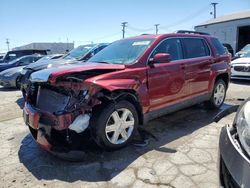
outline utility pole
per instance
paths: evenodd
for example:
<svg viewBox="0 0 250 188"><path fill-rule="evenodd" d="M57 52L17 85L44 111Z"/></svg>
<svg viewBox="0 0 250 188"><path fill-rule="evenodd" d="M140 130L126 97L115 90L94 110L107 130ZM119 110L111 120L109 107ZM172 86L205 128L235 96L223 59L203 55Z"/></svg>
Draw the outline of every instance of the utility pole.
<svg viewBox="0 0 250 188"><path fill-rule="evenodd" d="M66 52L68 50L69 52L69 47L68 36L67 39L67 47Z"/></svg>
<svg viewBox="0 0 250 188"><path fill-rule="evenodd" d="M127 23L129 22L123 22L121 23L122 25L122 35L123 39L125 36L125 28L127 27Z"/></svg>
<svg viewBox="0 0 250 188"><path fill-rule="evenodd" d="M156 30L156 35L157 35L159 30L158 27L160 24L156 24L154 25Z"/></svg>
<svg viewBox="0 0 250 188"><path fill-rule="evenodd" d="M214 20L216 17L216 5L219 3L214 3L216 2L210 4L212 5L214 10L213 12Z"/></svg>
<svg viewBox="0 0 250 188"><path fill-rule="evenodd" d="M9 51L9 43L10 43L8 38L6 38L6 42L8 51Z"/></svg>

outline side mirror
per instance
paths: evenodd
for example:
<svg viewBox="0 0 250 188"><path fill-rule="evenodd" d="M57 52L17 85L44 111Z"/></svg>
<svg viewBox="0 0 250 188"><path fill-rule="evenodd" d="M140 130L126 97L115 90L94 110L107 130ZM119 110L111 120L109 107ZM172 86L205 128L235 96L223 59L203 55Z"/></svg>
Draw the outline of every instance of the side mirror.
<svg viewBox="0 0 250 188"><path fill-rule="evenodd" d="M148 63L152 66L154 63L167 63L171 61L171 57L170 54L166 53L159 53L155 54L153 58L150 58Z"/></svg>

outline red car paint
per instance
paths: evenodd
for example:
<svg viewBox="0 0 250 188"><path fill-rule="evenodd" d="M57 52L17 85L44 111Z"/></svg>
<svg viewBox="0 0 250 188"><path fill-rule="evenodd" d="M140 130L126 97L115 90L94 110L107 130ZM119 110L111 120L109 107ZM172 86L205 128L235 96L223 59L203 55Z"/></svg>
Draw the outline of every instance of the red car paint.
<svg viewBox="0 0 250 188"><path fill-rule="evenodd" d="M53 68L49 70L50 72L48 83L55 87L63 87L69 89L80 90L88 87L92 106L88 108L93 107L100 102L93 96L102 89L112 92L121 91L133 91L137 96L142 110L142 114L146 114L172 105L193 99L204 94L211 94L216 78L220 75L226 75L229 79L230 69L230 57L228 54L218 55L216 50L211 41L211 36L202 35L178 34L165 34L161 35L145 35L131 38L154 39L153 43L145 51L133 64L127 65L107 64L86 62L88 63L83 64L64 66L60 68ZM211 56L196 58L179 60L174 62L155 64L153 68L148 65L148 60L152 51L160 42L169 37L184 37L201 38L206 41L211 50ZM83 73L90 70L114 70L109 72L88 78L82 81L82 83L71 83L59 80L62 76L73 73ZM24 114L29 115L29 120L28 125L35 129L38 129L39 112L29 104L29 100L25 101ZM63 121L61 116L61 120L57 122L59 127L66 128L73 121L72 117L63 119ZM51 146L42 139L40 138L36 138L37 142L49 151ZM42 137L42 134L38 133L38 137ZM54 117L54 119L58 119L60 117Z"/></svg>

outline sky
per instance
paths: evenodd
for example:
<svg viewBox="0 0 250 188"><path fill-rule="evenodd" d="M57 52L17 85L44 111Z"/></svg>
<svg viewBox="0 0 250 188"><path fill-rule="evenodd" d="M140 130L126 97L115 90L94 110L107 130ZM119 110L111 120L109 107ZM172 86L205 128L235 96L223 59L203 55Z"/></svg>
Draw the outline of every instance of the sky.
<svg viewBox="0 0 250 188"><path fill-rule="evenodd" d="M182 29L193 29L193 27L214 17L210 13L213 9L210 3L215 2L219 3L217 6L217 17L224 15L246 10L250 10L250 0L217 0L213 1L205 0L0 0L0 52L7 51L6 38L8 38L10 43L10 48L34 42L74 42L76 46L83 44L102 42L111 42L122 38L121 23L126 21L128 23L124 37L139 35L145 33L155 33L155 29L154 24L159 24L159 33L167 33Z"/></svg>

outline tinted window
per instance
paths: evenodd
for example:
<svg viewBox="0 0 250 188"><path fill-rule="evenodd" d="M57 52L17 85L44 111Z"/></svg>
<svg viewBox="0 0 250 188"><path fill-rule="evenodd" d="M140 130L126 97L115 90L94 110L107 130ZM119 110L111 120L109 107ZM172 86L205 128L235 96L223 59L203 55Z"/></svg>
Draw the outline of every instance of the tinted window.
<svg viewBox="0 0 250 188"><path fill-rule="evenodd" d="M19 62L21 66L22 65L27 65L33 62L33 57L23 57L25 58L21 58Z"/></svg>
<svg viewBox="0 0 250 188"><path fill-rule="evenodd" d="M18 54L14 53L9 53L7 54L5 59L8 61L11 61L17 58L18 57L20 57L16 55Z"/></svg>
<svg viewBox="0 0 250 188"><path fill-rule="evenodd" d="M183 55L182 50L181 43L180 39L172 38L174 39L167 39L161 43L160 44L154 51L151 56L151 59L155 54L160 53L166 53L170 54L171 58L171 60L176 60L183 59Z"/></svg>
<svg viewBox="0 0 250 188"><path fill-rule="evenodd" d="M79 60L89 52L94 45L82 45L84 46L79 46L76 48L72 50L66 55L65 54L64 59L74 59Z"/></svg>
<svg viewBox="0 0 250 188"><path fill-rule="evenodd" d="M216 50L219 55L222 55L227 53L224 47L219 41L217 38L212 38L211 40Z"/></svg>
<svg viewBox="0 0 250 188"><path fill-rule="evenodd" d="M35 62L41 58L42 57L33 57L33 61L31 62Z"/></svg>
<svg viewBox="0 0 250 188"><path fill-rule="evenodd" d="M94 50L94 55L106 47L108 46L106 45L102 45L104 46L101 46Z"/></svg>
<svg viewBox="0 0 250 188"><path fill-rule="evenodd" d="M194 58L198 57L209 56L210 54L209 48L208 47L206 43L203 39L193 38L184 38L183 41L185 52L185 58Z"/></svg>

